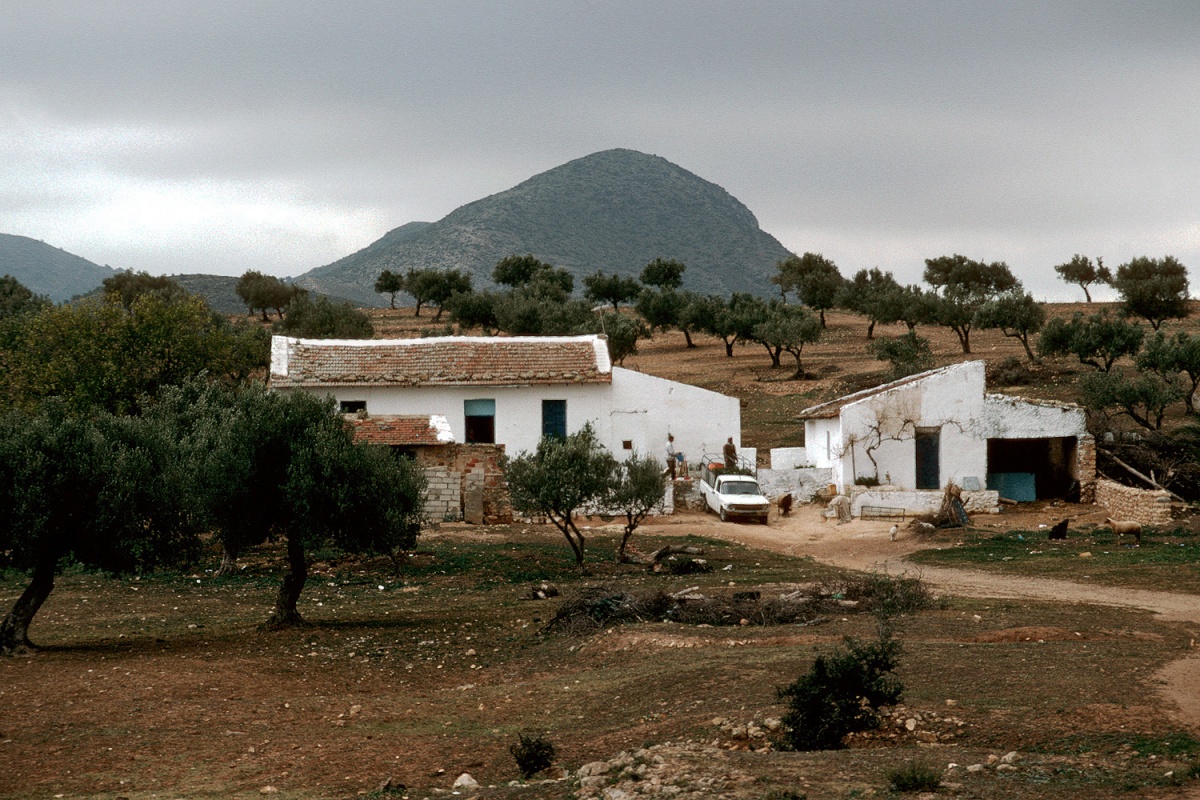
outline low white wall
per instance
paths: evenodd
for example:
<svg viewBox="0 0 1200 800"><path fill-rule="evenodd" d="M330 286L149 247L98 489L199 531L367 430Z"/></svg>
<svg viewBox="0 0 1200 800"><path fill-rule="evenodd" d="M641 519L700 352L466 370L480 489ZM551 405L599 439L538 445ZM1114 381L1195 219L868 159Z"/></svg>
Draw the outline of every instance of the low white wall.
<svg viewBox="0 0 1200 800"><path fill-rule="evenodd" d="M808 502L820 491L826 488L832 481L832 470L828 468L805 468L803 469L759 469L757 478L765 496L773 498L790 491L795 502Z"/></svg>
<svg viewBox="0 0 1200 800"><path fill-rule="evenodd" d="M808 459L806 447L793 447L791 448L771 448L770 453L770 468L774 470L783 470L813 466Z"/></svg>
<svg viewBox="0 0 1200 800"><path fill-rule="evenodd" d="M848 491L851 502L851 512L853 516L861 516L862 506L879 506L891 508L900 508L910 514L934 514L940 509L944 493L940 490L920 491L886 487L850 487ZM994 490L981 490L979 491L963 491L961 496L965 510L969 513L999 513L999 493Z"/></svg>

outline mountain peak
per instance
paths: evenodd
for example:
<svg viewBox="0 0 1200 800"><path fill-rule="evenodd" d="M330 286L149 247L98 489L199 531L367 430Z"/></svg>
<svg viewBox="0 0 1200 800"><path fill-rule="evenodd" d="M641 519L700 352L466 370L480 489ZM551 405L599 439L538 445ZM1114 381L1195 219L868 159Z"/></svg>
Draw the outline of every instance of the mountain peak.
<svg viewBox="0 0 1200 800"><path fill-rule="evenodd" d="M464 269L473 275L476 287L489 287L492 267L505 256L529 253L580 278L597 270L637 276L645 264L658 257L676 259L688 265L684 287L723 295L738 290L766 294L775 263L789 254L778 241L761 230L749 209L721 187L703 179L664 158L618 147L584 156L538 174L505 191L465 204L434 224L398 228L364 250L300 276L299 285L379 305L383 299L373 292L373 282L382 269L405 271L410 268Z"/></svg>

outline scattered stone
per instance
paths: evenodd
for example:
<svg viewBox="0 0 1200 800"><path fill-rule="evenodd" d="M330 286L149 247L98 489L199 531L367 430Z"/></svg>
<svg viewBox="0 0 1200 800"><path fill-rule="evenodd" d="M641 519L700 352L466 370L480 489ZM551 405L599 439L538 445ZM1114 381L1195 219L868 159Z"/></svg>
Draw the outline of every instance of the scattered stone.
<svg viewBox="0 0 1200 800"><path fill-rule="evenodd" d="M452 789L459 790L474 791L480 788L480 784L468 773L463 773L453 782Z"/></svg>
<svg viewBox="0 0 1200 800"><path fill-rule="evenodd" d="M917 720L914 718L908 718L904 723L905 729L910 732L915 731L917 724Z"/></svg>
<svg viewBox="0 0 1200 800"><path fill-rule="evenodd" d="M1020 758L1018 751L1010 751L1000 758L1000 761L1006 764L1012 764Z"/></svg>
<svg viewBox="0 0 1200 800"><path fill-rule="evenodd" d="M269 785L260 788L259 793L264 795L278 793L279 790L276 787Z"/></svg>
<svg viewBox="0 0 1200 800"><path fill-rule="evenodd" d="M610 767L608 763L603 761L595 761L582 765L577 772L577 776L581 778L602 775L608 772Z"/></svg>
<svg viewBox="0 0 1200 800"><path fill-rule="evenodd" d="M983 764L972 764L967 767L966 771L970 773L978 773L984 771L985 768Z"/></svg>
<svg viewBox="0 0 1200 800"><path fill-rule="evenodd" d="M356 715L362 711L362 706L357 704L351 706L349 710L348 715L352 717Z"/></svg>
<svg viewBox="0 0 1200 800"><path fill-rule="evenodd" d="M988 765L993 765L999 762L1000 758L994 754L988 754L987 761Z"/></svg>
<svg viewBox="0 0 1200 800"><path fill-rule="evenodd" d="M1017 768L1015 765L1007 763L1002 763L996 766L996 772L1013 772L1017 770Z"/></svg>

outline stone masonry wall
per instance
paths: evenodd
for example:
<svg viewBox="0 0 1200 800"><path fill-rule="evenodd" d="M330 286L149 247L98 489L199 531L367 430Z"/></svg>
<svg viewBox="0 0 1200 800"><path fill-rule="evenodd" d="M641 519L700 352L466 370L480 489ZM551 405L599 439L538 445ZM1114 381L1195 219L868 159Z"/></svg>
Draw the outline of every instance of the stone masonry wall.
<svg viewBox="0 0 1200 800"><path fill-rule="evenodd" d="M1080 483L1080 503L1089 503L1096 502L1097 481L1096 476L1096 446L1094 437L1090 435L1082 435L1077 438L1075 473L1076 478Z"/></svg>
<svg viewBox="0 0 1200 800"><path fill-rule="evenodd" d="M506 484L499 464L504 455L504 446L488 444L452 444L443 446L418 448L417 461L425 470L429 486L427 494L427 513L434 522L462 520L476 524L492 524L512 522L512 511Z"/></svg>
<svg viewBox="0 0 1200 800"><path fill-rule="evenodd" d="M1153 490L1142 490L1122 485L1106 479L1097 479L1095 486L1095 503L1107 509L1111 518L1117 520L1132 520L1151 527L1168 526L1171 522L1171 498L1168 492Z"/></svg>

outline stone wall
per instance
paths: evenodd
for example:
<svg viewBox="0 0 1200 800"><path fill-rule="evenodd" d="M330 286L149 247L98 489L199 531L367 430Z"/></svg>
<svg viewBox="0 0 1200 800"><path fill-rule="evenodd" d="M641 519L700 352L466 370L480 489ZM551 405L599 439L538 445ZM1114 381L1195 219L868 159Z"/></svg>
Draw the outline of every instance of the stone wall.
<svg viewBox="0 0 1200 800"><path fill-rule="evenodd" d="M512 511L506 484L499 463L504 454L504 446L491 444L449 444L416 448L416 459L425 471L428 483L426 514L433 521L465 521L476 524L492 524L512 522Z"/></svg>
<svg viewBox="0 0 1200 800"><path fill-rule="evenodd" d="M1089 503L1096 502L1097 481L1096 476L1096 444L1093 436L1084 434L1077 438L1075 477L1080 483L1080 503Z"/></svg>
<svg viewBox="0 0 1200 800"><path fill-rule="evenodd" d="M1151 490L1143 490L1125 486L1106 479L1098 479L1095 483L1095 503L1107 509L1111 518L1118 520L1132 520L1151 527L1168 526L1171 522L1171 495L1165 491Z"/></svg>

